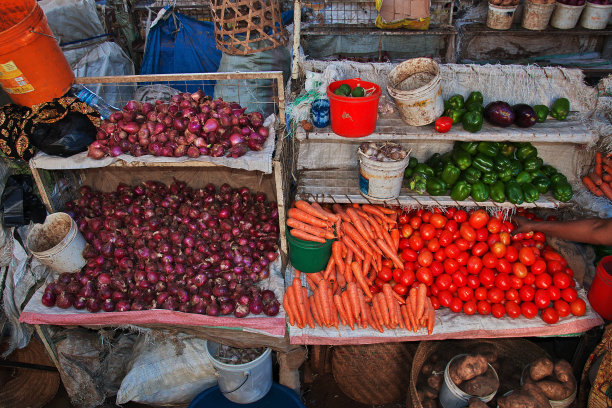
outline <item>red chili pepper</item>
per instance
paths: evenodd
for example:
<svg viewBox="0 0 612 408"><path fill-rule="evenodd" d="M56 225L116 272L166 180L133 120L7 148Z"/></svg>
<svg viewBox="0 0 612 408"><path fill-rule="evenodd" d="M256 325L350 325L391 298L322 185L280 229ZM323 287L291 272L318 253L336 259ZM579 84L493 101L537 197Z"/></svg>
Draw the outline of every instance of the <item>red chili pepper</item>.
<svg viewBox="0 0 612 408"><path fill-rule="evenodd" d="M451 128L453 123L451 118L449 117L441 116L443 117L438 118L435 123L435 130L440 133L444 133L448 132Z"/></svg>

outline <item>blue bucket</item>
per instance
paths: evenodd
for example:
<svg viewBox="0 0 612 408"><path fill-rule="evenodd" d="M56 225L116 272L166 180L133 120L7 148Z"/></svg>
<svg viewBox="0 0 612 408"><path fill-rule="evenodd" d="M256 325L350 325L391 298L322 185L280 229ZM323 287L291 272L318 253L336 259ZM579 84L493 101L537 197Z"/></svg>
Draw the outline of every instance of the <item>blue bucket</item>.
<svg viewBox="0 0 612 408"><path fill-rule="evenodd" d="M211 408L209 407L221 408L306 408L294 391L277 383L273 383L269 392L261 399L255 402L248 404L237 404L227 399L221 392L218 386L213 387L206 390L199 394L190 404L188 408Z"/></svg>

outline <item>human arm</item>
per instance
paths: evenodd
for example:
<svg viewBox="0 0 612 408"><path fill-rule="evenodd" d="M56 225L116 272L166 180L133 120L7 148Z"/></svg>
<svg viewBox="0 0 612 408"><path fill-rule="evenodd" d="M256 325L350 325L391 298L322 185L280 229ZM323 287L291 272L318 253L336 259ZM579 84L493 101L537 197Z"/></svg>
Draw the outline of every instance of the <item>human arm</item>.
<svg viewBox="0 0 612 408"><path fill-rule="evenodd" d="M612 219L591 218L568 221L534 221L517 215L513 220L517 227L512 234L523 232L536 231L565 240L597 245L612 245Z"/></svg>

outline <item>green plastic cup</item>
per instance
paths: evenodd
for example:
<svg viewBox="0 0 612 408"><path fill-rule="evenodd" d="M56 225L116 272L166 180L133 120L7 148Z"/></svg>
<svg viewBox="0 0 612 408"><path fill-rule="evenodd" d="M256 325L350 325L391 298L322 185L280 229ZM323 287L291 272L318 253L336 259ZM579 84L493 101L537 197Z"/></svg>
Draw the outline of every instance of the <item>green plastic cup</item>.
<svg viewBox="0 0 612 408"><path fill-rule="evenodd" d="M289 232L289 228L287 228L286 235L289 247L289 255L290 261L293 267L298 270L305 273L315 273L324 270L328 262L331 255L333 240L327 240L323 243L307 241L293 237Z"/></svg>

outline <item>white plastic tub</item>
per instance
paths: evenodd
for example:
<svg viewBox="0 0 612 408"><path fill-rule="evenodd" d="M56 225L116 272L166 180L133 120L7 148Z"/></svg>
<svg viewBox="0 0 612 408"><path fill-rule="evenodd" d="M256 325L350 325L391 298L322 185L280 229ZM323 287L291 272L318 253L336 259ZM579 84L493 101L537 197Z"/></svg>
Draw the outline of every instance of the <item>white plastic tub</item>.
<svg viewBox="0 0 612 408"><path fill-rule="evenodd" d="M446 366L444 373L444 381L440 390L439 397L439 401L444 408L460 408L467 407L469 399L473 397L473 396L466 393L459 388L451 379L449 373L449 368L452 362L458 358L465 356L467 354L460 354L451 359ZM487 403L492 400L498 390L496 390L490 394L482 397L476 397ZM494 371L496 378L498 378L497 373L489 363L488 368Z"/></svg>
<svg viewBox="0 0 612 408"><path fill-rule="evenodd" d="M558 2L553 13L550 23L552 27L559 29L569 29L574 28L577 24L581 14L585 7L584 3L582 6L576 6L568 5Z"/></svg>
<svg viewBox="0 0 612 408"><path fill-rule="evenodd" d="M361 194L368 198L383 200L396 198L399 196L404 176L404 171L408 165L410 157L409 153L403 160L397 161L379 161L373 160L364 155L359 149L358 151L360 166L360 190Z"/></svg>
<svg viewBox="0 0 612 408"><path fill-rule="evenodd" d="M598 29L605 29L612 14L612 5L600 5L591 3L587 1L586 6L582 14L580 21L580 25L585 28L597 30Z"/></svg>
<svg viewBox="0 0 612 408"><path fill-rule="evenodd" d="M514 16L517 9L518 5L512 6L497 6L489 3L488 8L487 21L486 23L487 27L494 29L501 30L506 30L510 28L513 22Z"/></svg>

